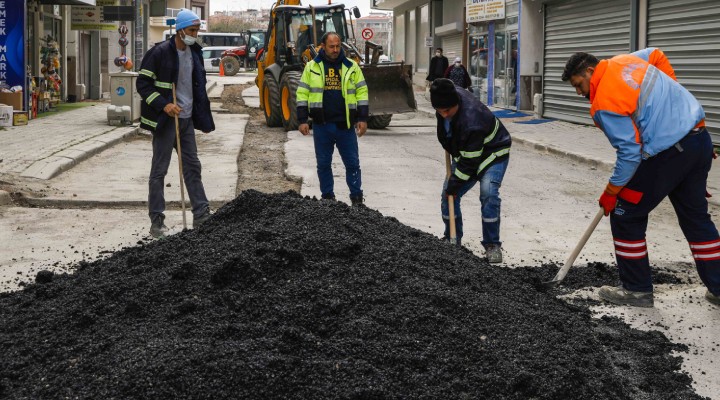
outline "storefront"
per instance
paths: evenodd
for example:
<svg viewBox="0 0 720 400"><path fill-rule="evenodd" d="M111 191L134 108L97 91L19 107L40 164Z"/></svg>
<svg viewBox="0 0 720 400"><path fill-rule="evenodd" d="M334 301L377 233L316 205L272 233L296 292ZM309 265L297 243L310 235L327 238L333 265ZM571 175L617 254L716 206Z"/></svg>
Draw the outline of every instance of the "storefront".
<svg viewBox="0 0 720 400"><path fill-rule="evenodd" d="M480 12L475 12L470 4L466 8L466 16L468 23L468 59L467 63L472 82L473 92L484 103L498 107L512 109L518 109L520 104L518 81L520 75L519 66L520 55L519 24L520 9L518 0L488 2L495 3L493 9L487 8Z"/></svg>
<svg viewBox="0 0 720 400"><path fill-rule="evenodd" d="M75 65L69 65L69 59L67 53L68 42L74 41L73 37L68 37L69 15L70 6L84 6L95 5L95 0L27 0L26 15L26 42L28 86L28 110L31 114L47 110L50 106L65 100L67 96L73 93L74 88L67 85L68 78L75 75Z"/></svg>

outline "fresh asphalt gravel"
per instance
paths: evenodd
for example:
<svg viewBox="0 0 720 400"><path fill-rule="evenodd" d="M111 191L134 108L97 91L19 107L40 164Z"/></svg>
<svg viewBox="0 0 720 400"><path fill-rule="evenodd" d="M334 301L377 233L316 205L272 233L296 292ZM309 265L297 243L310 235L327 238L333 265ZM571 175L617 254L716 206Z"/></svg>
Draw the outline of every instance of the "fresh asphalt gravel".
<svg viewBox="0 0 720 400"><path fill-rule="evenodd" d="M35 283L18 292L0 294L0 398L17 399L212 399L263 398L336 399L435 398L474 399L695 399L690 376L680 371L681 359L671 352L687 350L656 331L637 331L614 317L593 318L586 305L559 300L553 292L541 291L539 283L552 277L556 269L550 267L509 269L494 267L469 252L364 207L354 209L342 203L303 198L293 193L269 195L247 190L198 229L121 250L102 260L80 263L73 274L38 273ZM571 270L567 284L582 285L584 273L601 274L598 269Z"/></svg>

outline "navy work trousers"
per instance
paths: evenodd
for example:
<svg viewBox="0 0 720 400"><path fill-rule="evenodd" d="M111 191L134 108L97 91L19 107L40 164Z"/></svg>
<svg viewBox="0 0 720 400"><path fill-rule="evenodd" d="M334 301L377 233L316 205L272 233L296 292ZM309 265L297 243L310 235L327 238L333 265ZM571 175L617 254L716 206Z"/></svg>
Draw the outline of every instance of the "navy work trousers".
<svg viewBox="0 0 720 400"><path fill-rule="evenodd" d="M627 196L623 190L619 195L616 207L610 216L611 227L620 277L624 287L632 291L649 292L653 290L646 240L646 232L649 214L665 197L669 197L677 215L680 226L692 252L700 278L712 294L720 295L720 238L717 230L708 213L708 203L705 196L708 173L711 167L713 148L710 136L707 130L703 129L698 132L692 132L674 146L648 159L641 162L636 172L625 188L635 192L635 196Z"/></svg>
<svg viewBox="0 0 720 400"><path fill-rule="evenodd" d="M173 151L176 147L175 121L172 117L161 129L153 133L152 143L153 147L153 155L149 180L149 194L148 198L149 214L151 221L164 212L165 206L164 189L165 185L164 180L168 170ZM200 216L208 209L209 205L201 178L201 164L197 155L197 148L194 128L192 119L179 118L179 129L182 154L182 161L184 182L192 208L193 216Z"/></svg>

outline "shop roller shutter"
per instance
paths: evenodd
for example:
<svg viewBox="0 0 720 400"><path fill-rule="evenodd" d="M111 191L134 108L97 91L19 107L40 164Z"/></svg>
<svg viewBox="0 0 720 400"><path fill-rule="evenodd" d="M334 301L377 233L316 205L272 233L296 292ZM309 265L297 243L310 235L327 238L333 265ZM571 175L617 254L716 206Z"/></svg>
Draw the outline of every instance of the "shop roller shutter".
<svg viewBox="0 0 720 400"><path fill-rule="evenodd" d="M462 45L463 41L463 34L455 34L453 35L449 35L442 38L442 43L443 53L448 59L451 65L455 57L462 57L463 51Z"/></svg>
<svg viewBox="0 0 720 400"><path fill-rule="evenodd" d="M662 49L670 60L679 82L691 92L703 105L706 115L706 123L715 143L720 145L720 3L716 0L648 0L648 34L647 39L648 47L657 47Z"/></svg>
<svg viewBox="0 0 720 400"><path fill-rule="evenodd" d="M546 4L545 10L545 40L543 101L544 105L543 116L578 123L593 124L589 114L589 102L576 94L575 89L568 83L562 81L561 77L567 59L574 53L580 51L591 53L602 59L629 52L630 48L631 0L612 0L598 1L572 0Z"/></svg>

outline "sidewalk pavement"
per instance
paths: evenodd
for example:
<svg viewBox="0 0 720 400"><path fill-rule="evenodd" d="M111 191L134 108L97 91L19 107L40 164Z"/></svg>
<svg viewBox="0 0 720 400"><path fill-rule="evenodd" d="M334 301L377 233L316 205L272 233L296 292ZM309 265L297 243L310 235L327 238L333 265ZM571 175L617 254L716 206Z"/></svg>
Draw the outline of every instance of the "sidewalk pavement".
<svg viewBox="0 0 720 400"><path fill-rule="evenodd" d="M50 180L81 162L121 142L125 139L139 132L139 123L121 127L107 125L107 102L28 121L28 125L0 128L0 174L17 177L44 180ZM255 76L220 77L215 74L209 74L206 88L211 99L219 98L225 85L251 82Z"/></svg>
<svg viewBox="0 0 720 400"><path fill-rule="evenodd" d="M109 126L107 122L107 104L103 103L28 121L28 125L8 127L0 131L0 173L14 176L47 180L70 168L93 155L118 143L127 137L137 132L138 126Z"/></svg>
<svg viewBox="0 0 720 400"><path fill-rule="evenodd" d="M602 131L594 126L582 125L556 120L538 119L530 112L524 112L529 115L515 118L500 118L510 133L514 142L526 144L540 151L566 157L577 162L581 162L608 171L608 179L616 160L615 151ZM720 206L720 164L711 170L708 179L708 191L715 196L708 199L711 205ZM416 100L418 104L418 111L434 116L435 112L430 103L429 92L416 92ZM604 182L597 182L598 197L604 186ZM502 109L491 107L494 112ZM535 123L519 123L531 120Z"/></svg>

